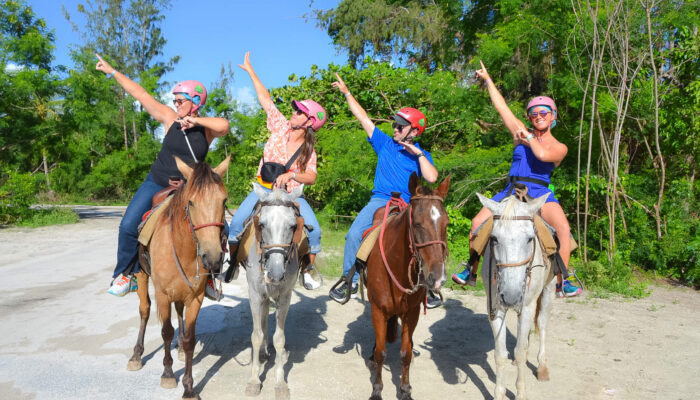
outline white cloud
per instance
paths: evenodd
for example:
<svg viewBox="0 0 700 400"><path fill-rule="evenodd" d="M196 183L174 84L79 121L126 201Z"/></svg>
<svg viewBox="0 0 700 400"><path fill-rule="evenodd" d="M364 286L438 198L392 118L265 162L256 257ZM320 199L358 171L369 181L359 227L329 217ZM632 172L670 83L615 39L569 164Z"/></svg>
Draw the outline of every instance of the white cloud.
<svg viewBox="0 0 700 400"><path fill-rule="evenodd" d="M12 73L20 71L24 69L25 67L11 62L7 64L5 70L6 73Z"/></svg>
<svg viewBox="0 0 700 400"><path fill-rule="evenodd" d="M256 95L251 87L245 86L247 87L235 88L234 98L243 108L247 108L253 110L259 108L259 104Z"/></svg>

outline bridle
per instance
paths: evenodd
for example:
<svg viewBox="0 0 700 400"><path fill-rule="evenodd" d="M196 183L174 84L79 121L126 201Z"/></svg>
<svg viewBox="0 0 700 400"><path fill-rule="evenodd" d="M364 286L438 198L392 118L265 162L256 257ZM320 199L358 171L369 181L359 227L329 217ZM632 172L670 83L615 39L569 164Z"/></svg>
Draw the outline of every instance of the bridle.
<svg viewBox="0 0 700 400"><path fill-rule="evenodd" d="M421 286L426 287L425 278L425 274L423 268L423 260L419 253L418 249L432 245L440 245L444 260L447 257L448 251L447 243L442 240L436 240L419 243L415 238L415 234L412 221L412 207L414 201L423 200L437 200L441 203L444 203L444 199L436 195L414 195L410 200L408 205L399 197L390 199L385 208L385 213L380 234L380 252L386 269L395 286L403 292L409 295L417 292ZM404 210L408 207L409 228L409 248L411 252L411 258L408 264L408 277L411 288L405 288L396 278L391 270L387 261L383 243L383 238L389 211L392 205L398 206L400 210ZM418 282L413 283L412 272L417 264Z"/></svg>
<svg viewBox="0 0 700 400"><path fill-rule="evenodd" d="M259 201L256 205L254 211L254 225L260 258L259 262L261 271L264 270L270 255L277 253L283 255L285 268L292 258L292 256L296 257L298 249L296 235L294 235L289 243L269 244L265 244L263 238L259 222L259 213L262 208L268 206L280 206L294 209L295 217L300 217L300 212L298 203L288 200L275 199L271 200Z"/></svg>
<svg viewBox="0 0 700 400"><path fill-rule="evenodd" d="M216 226L222 229L226 225L222 222L212 222L199 225L194 225L191 218L190 207L195 207L191 200L188 200L188 204L184 207L185 215L184 219L188 222L191 234L196 247L196 255L195 259L196 263L196 274L194 280L196 284L200 278L199 265L199 261L202 255L199 240L197 236L196 231L205 227ZM190 288L195 287L188 279L185 274L178 257L174 246L173 235L173 217L172 206L169 210L171 242L171 247L174 259L182 278ZM226 209L225 204L224 207Z"/></svg>

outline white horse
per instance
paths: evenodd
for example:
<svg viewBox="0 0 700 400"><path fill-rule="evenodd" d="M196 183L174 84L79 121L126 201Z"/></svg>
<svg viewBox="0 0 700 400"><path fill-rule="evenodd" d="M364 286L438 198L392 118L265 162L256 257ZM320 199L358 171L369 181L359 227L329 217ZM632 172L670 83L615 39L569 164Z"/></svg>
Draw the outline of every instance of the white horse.
<svg viewBox="0 0 700 400"><path fill-rule="evenodd" d="M257 213L254 217L256 239L248 250L246 272L249 290L249 302L253 319L251 376L246 387L246 395L252 396L259 395L261 390L260 375L262 371L262 360L267 359L268 329L270 298L276 303L276 328L273 339L276 353L275 364L275 372L276 382L275 391L277 400L289 399L289 391L284 374L284 365L287 361L288 353L285 349L285 322L290 305L291 294L299 273L299 264L298 247L304 226L303 219L299 213L298 205L293 201L303 193L303 185L288 193L278 189L268 193L256 184L255 191L260 200L256 207Z"/></svg>
<svg viewBox="0 0 700 400"><path fill-rule="evenodd" d="M518 314L518 331L514 357L518 370L516 385L517 389L517 400L525 400L525 378L528 371L526 365L530 331L535 318L539 333L539 345L537 379L541 381L549 380L549 373L546 365L545 346L546 325L550 315L555 295L555 282L550 261L544 254L535 232L533 216L545 203L547 194L526 203L520 201L514 196L510 196L498 203L477 193L480 202L494 214L494 222L489 245L485 250L482 276L487 292L487 299L495 345L496 383L494 398L500 400L505 399L504 368L508 360L505 317L508 309L515 309Z"/></svg>

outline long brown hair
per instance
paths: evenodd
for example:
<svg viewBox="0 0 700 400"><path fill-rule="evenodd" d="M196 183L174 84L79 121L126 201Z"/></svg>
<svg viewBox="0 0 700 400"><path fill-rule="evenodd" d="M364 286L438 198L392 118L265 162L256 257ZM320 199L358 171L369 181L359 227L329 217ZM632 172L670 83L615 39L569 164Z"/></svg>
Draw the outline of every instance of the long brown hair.
<svg viewBox="0 0 700 400"><path fill-rule="evenodd" d="M301 145L302 149L298 158L297 161L299 167L302 172L305 172L306 167L309 160L314 150L315 142L315 132L311 127L307 127L304 139L304 143Z"/></svg>

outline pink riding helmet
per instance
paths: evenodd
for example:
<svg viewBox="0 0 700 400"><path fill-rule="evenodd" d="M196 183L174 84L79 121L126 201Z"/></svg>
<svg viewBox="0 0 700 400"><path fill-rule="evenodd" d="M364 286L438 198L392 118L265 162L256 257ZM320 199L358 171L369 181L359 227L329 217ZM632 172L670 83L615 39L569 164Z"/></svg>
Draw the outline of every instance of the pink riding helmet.
<svg viewBox="0 0 700 400"><path fill-rule="evenodd" d="M538 106L545 106L551 109L553 114L554 118L551 125L552 129L556 125L556 121L558 116L558 112L554 101L552 98L545 96L539 96L532 99L527 105L526 110L529 112L531 108Z"/></svg>
<svg viewBox="0 0 700 400"><path fill-rule="evenodd" d="M313 120L312 126L311 126L314 131L317 131L325 124L327 117L326 113L324 109L321 105L314 101L309 99L299 101L293 100L291 104L294 111L298 110L302 112L308 117Z"/></svg>
<svg viewBox="0 0 700 400"><path fill-rule="evenodd" d="M193 80L187 80L179 83L175 86L172 92L174 94L180 94L188 98L193 103L194 107L190 112L195 112L199 108L203 106L206 102L207 97L207 93L206 89L203 84L197 81Z"/></svg>

